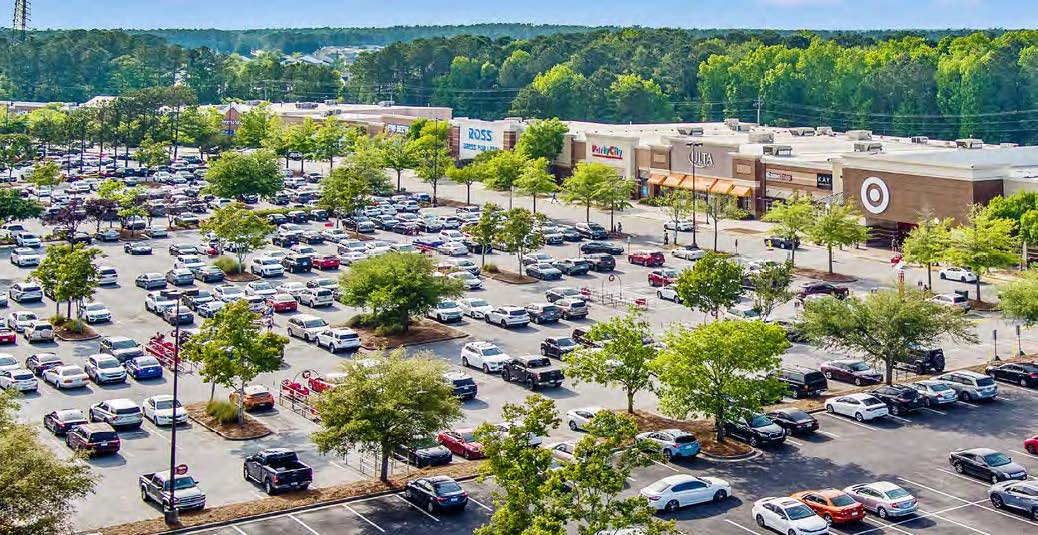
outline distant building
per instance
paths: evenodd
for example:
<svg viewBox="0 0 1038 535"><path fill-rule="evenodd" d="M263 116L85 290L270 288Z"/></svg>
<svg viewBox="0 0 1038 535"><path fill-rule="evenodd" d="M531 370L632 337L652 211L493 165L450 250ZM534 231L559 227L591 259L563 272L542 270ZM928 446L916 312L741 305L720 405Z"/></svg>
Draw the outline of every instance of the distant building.
<svg viewBox="0 0 1038 535"><path fill-rule="evenodd" d="M364 127L370 135L386 132L393 133L405 133L414 119L423 118L433 120L450 120L452 116L452 108L366 104L349 104L330 100L322 102L270 103L269 108L271 112L281 118L285 124L298 124L309 118L320 122L329 117L333 117L347 124ZM260 103L259 101L251 101L247 103L238 103L216 106L223 115L222 123L227 134L234 135L240 125L241 115Z"/></svg>

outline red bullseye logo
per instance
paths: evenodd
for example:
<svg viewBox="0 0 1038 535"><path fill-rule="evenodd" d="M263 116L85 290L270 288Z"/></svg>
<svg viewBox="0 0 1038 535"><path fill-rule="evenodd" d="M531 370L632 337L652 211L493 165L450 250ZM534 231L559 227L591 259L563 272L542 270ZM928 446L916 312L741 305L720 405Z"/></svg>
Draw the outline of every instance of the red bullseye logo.
<svg viewBox="0 0 1038 535"><path fill-rule="evenodd" d="M861 203L868 212L875 214L880 214L886 210L890 201L890 195L888 187L883 180L878 177L872 176L864 180L861 186L860 197Z"/></svg>

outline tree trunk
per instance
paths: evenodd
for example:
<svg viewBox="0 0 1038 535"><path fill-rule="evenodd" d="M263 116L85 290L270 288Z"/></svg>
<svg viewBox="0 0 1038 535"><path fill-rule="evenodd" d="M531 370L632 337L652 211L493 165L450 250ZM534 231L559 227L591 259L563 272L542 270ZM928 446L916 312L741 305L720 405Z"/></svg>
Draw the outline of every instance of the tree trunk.
<svg viewBox="0 0 1038 535"><path fill-rule="evenodd" d="M398 169L396 170L397 174L397 192L399 193L401 189L401 183L402 169Z"/></svg>
<svg viewBox="0 0 1038 535"><path fill-rule="evenodd" d="M981 288L980 277L978 274L977 277L975 284L976 292L976 299L978 303L982 302L981 297Z"/></svg>
<svg viewBox="0 0 1038 535"><path fill-rule="evenodd" d="M211 387L210 402L214 400L215 396L215 387L216 385L215 380L211 382Z"/></svg>
<svg viewBox="0 0 1038 535"><path fill-rule="evenodd" d="M831 275L833 272L833 258L832 245L827 245L828 263L828 271Z"/></svg>
<svg viewBox="0 0 1038 535"><path fill-rule="evenodd" d="M533 214L536 214L537 212L537 195L535 194L534 193L532 197L533 199Z"/></svg>
<svg viewBox="0 0 1038 535"><path fill-rule="evenodd" d="M438 180L434 180L432 181L433 191L433 195L432 204L435 208L436 207L438 203L437 193L438 189Z"/></svg>
<svg viewBox="0 0 1038 535"><path fill-rule="evenodd" d="M239 394L237 402L238 408L238 416L237 421L238 425L242 425L244 422L244 390L245 384L242 384L240 389L238 391Z"/></svg>
<svg viewBox="0 0 1038 535"><path fill-rule="evenodd" d="M587 203L586 204L586 222L590 224L590 202L589 202Z"/></svg>
<svg viewBox="0 0 1038 535"><path fill-rule="evenodd" d="M380 464L380 480L384 482L389 482L389 456L388 449L383 445L380 452L381 459Z"/></svg>
<svg viewBox="0 0 1038 535"><path fill-rule="evenodd" d="M883 361L885 362L885 373L886 383L888 386L892 386L893 382L894 363L893 359Z"/></svg>
<svg viewBox="0 0 1038 535"><path fill-rule="evenodd" d="M725 436L723 424L724 418L724 410L720 408L715 416L714 423L717 443L721 443L725 442Z"/></svg>
<svg viewBox="0 0 1038 535"><path fill-rule="evenodd" d="M329 159L329 167L330 171L334 169L334 156L331 156Z"/></svg>
<svg viewBox="0 0 1038 535"><path fill-rule="evenodd" d="M467 205L471 205L471 183L467 183L469 184L466 184L466 203Z"/></svg>
<svg viewBox="0 0 1038 535"><path fill-rule="evenodd" d="M932 290L933 292L932 273L932 263L927 263L927 285L931 292Z"/></svg>
<svg viewBox="0 0 1038 535"><path fill-rule="evenodd" d="M795 242L794 242L791 247L791 251L790 258L791 265L795 267L795 261L796 247L797 249Z"/></svg>
<svg viewBox="0 0 1038 535"><path fill-rule="evenodd" d="M718 244L718 219L714 217L713 228L713 249L716 253Z"/></svg>
<svg viewBox="0 0 1038 535"><path fill-rule="evenodd" d="M306 159L302 158L300 160L300 172L301 174L304 172L304 168L305 160Z"/></svg>
<svg viewBox="0 0 1038 535"><path fill-rule="evenodd" d="M633 414L634 412L634 392L628 391L627 394L627 409L628 413Z"/></svg>

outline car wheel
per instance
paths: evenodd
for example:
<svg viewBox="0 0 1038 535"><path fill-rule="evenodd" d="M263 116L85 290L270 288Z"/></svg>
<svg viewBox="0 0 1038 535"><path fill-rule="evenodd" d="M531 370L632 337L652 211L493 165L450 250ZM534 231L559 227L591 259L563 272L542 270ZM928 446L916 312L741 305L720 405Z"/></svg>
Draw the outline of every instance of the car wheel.
<svg viewBox="0 0 1038 535"><path fill-rule="evenodd" d="M1002 509L1004 506L1004 502L1000 496L996 494L992 494L990 497L990 500L993 506L997 509Z"/></svg>
<svg viewBox="0 0 1038 535"><path fill-rule="evenodd" d="M877 509L877 513L880 518L885 520L888 516L888 514L885 508L884 507L880 507Z"/></svg>
<svg viewBox="0 0 1038 535"><path fill-rule="evenodd" d="M862 380L859 378L855 378L854 381L855 386L862 386Z"/></svg>
<svg viewBox="0 0 1038 535"><path fill-rule="evenodd" d="M835 412L834 407L831 405L826 405L825 409L827 413L832 414L836 413Z"/></svg>
<svg viewBox="0 0 1038 535"><path fill-rule="evenodd" d="M511 378L510 373L506 370L502 370L501 377L504 381L509 382L511 382Z"/></svg>
<svg viewBox="0 0 1038 535"><path fill-rule="evenodd" d="M956 463L952 464L954 469L957 473L962 474L964 473L964 468L961 463L956 462Z"/></svg>
<svg viewBox="0 0 1038 535"><path fill-rule="evenodd" d="M939 276L940 279L942 280L946 280L947 277L946 276L944 273L940 273Z"/></svg>
<svg viewBox="0 0 1038 535"><path fill-rule="evenodd" d="M1038 521L1038 508L1034 508L1031 512L1031 516L1033 520Z"/></svg>
<svg viewBox="0 0 1038 535"><path fill-rule="evenodd" d="M1036 448L1036 446L1032 444L1028 444L1025 448L1028 453L1032 455L1034 455L1038 452L1038 448Z"/></svg>
<svg viewBox="0 0 1038 535"><path fill-rule="evenodd" d="M468 361L466 357L462 357L462 359L461 361L463 366L466 367L470 367L469 361Z"/></svg>
<svg viewBox="0 0 1038 535"><path fill-rule="evenodd" d="M431 513L435 512L435 506L434 502L431 500L427 502L426 509L429 513Z"/></svg>
<svg viewBox="0 0 1038 535"><path fill-rule="evenodd" d="M764 518L760 515L758 514L755 519L758 526L763 527L761 528L765 527L765 525Z"/></svg>
<svg viewBox="0 0 1038 535"><path fill-rule="evenodd" d="M674 453L672 451L668 450L664 450L664 455L665 459L668 463L673 461L674 457Z"/></svg>
<svg viewBox="0 0 1038 535"><path fill-rule="evenodd" d="M714 494L713 501L718 502L725 500L727 497L727 492L724 490L719 490Z"/></svg>
<svg viewBox="0 0 1038 535"><path fill-rule="evenodd" d="M1026 379L1020 379L1019 384L1022 387L1028 387L1029 385L1028 380Z"/></svg>
<svg viewBox="0 0 1038 535"><path fill-rule="evenodd" d="M264 486L266 494L272 496L277 493L271 482L269 478L265 482Z"/></svg>
<svg viewBox="0 0 1038 535"><path fill-rule="evenodd" d="M996 484L1000 482L1000 479L998 475L996 474L992 474L991 478L991 482L992 484Z"/></svg>
<svg viewBox="0 0 1038 535"><path fill-rule="evenodd" d="M245 481L249 481L250 479L247 467L243 466L242 474Z"/></svg>
<svg viewBox="0 0 1038 535"><path fill-rule="evenodd" d="M892 405L890 408L890 413L895 416L898 416L901 412L899 407L896 405Z"/></svg>
<svg viewBox="0 0 1038 535"><path fill-rule="evenodd" d="M482 371L486 374L490 374L491 372L489 368L485 363L482 367Z"/></svg>
<svg viewBox="0 0 1038 535"><path fill-rule="evenodd" d="M573 431L577 431L578 430L578 426L576 422L574 420L570 420L568 423L568 427Z"/></svg>
<svg viewBox="0 0 1038 535"><path fill-rule="evenodd" d="M661 291L657 291L657 296L659 299L663 299L663 296Z"/></svg>
<svg viewBox="0 0 1038 535"><path fill-rule="evenodd" d="M827 513L823 515L823 519L826 521L827 525L832 525L833 521L833 520L830 514Z"/></svg>
<svg viewBox="0 0 1038 535"><path fill-rule="evenodd" d="M862 422L865 420L864 419L863 415L859 412L858 412L856 413L855 414L855 418L858 422Z"/></svg>
<svg viewBox="0 0 1038 535"><path fill-rule="evenodd" d="M140 490L141 490L141 500L145 503L149 501L149 497L147 493L145 488L142 486Z"/></svg>
<svg viewBox="0 0 1038 535"><path fill-rule="evenodd" d="M674 512L678 510L680 506L677 500L670 500L665 506L665 511L670 512Z"/></svg>
<svg viewBox="0 0 1038 535"><path fill-rule="evenodd" d="M537 389L537 385L532 377L527 379L527 384L528 388L532 391L534 391Z"/></svg>
<svg viewBox="0 0 1038 535"><path fill-rule="evenodd" d="M825 373L824 371L824 375L828 380L832 380L832 374L830 371L826 371Z"/></svg>
<svg viewBox="0 0 1038 535"><path fill-rule="evenodd" d="M960 282L964 283L967 282L967 279L964 275L962 278L961 276Z"/></svg>
<svg viewBox="0 0 1038 535"><path fill-rule="evenodd" d="M503 318L500 323L500 327L503 328L507 329L508 328L507 323Z"/></svg>
<svg viewBox="0 0 1038 535"><path fill-rule="evenodd" d="M747 444L752 447L756 447L758 443L758 440L756 436L751 435L747 440Z"/></svg>
<svg viewBox="0 0 1038 535"><path fill-rule="evenodd" d="M960 400L968 402L971 401L971 396L968 392L962 391L964 392L960 392L959 396Z"/></svg>
<svg viewBox="0 0 1038 535"><path fill-rule="evenodd" d="M797 535L797 533L794 529L790 529L787 533L787 535Z"/></svg>

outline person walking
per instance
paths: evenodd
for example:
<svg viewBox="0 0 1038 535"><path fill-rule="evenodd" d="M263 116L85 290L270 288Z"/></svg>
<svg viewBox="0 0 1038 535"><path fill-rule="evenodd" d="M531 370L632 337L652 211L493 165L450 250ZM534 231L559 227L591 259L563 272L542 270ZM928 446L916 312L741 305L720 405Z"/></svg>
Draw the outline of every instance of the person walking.
<svg viewBox="0 0 1038 535"><path fill-rule="evenodd" d="M622 235L623 231L622 230L622 224L619 222L617 222L616 227L617 233L621 235Z"/></svg>
<svg viewBox="0 0 1038 535"><path fill-rule="evenodd" d="M559 204L559 202L557 196L557 192L553 192L552 194L551 201L552 204Z"/></svg>

